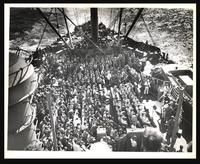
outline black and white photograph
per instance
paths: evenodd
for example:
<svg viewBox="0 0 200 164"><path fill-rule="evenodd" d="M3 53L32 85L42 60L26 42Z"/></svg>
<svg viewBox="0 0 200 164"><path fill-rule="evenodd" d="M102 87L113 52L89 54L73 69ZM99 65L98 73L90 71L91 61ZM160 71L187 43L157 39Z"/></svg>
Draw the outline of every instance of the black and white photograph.
<svg viewBox="0 0 200 164"><path fill-rule="evenodd" d="M4 18L5 22L4 28L5 44L4 62L5 84L4 93L5 97L4 114L4 157L9 158L149 158L196 158L196 37L196 4L129 4L5 4Z"/></svg>

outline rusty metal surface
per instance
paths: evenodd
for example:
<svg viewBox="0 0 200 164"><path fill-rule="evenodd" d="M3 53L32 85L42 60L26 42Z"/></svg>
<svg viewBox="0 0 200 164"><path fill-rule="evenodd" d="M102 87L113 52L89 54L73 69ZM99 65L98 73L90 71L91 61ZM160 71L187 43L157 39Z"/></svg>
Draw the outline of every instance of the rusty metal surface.
<svg viewBox="0 0 200 164"><path fill-rule="evenodd" d="M37 78L38 78L36 73L33 73L28 79L18 85L17 85L13 87L9 88L9 107L13 105L18 103L28 97L34 92L38 85Z"/></svg>

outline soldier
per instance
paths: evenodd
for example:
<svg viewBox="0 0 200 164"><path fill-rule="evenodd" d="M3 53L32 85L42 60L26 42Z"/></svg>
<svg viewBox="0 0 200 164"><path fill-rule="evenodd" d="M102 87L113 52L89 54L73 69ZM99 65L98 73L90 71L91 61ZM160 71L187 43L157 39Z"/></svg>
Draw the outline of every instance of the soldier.
<svg viewBox="0 0 200 164"><path fill-rule="evenodd" d="M166 136L167 144L170 144L170 142L172 135L173 129L174 127L175 117L172 115L170 119L166 122L167 126L167 135Z"/></svg>
<svg viewBox="0 0 200 164"><path fill-rule="evenodd" d="M150 83L149 79L147 79L144 84L144 95L148 95L149 93Z"/></svg>

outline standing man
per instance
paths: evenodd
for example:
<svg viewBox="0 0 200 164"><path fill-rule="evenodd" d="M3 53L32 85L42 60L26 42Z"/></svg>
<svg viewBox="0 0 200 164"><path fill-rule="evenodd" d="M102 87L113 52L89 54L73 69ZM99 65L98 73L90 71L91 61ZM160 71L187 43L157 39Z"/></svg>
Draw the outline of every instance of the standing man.
<svg viewBox="0 0 200 164"><path fill-rule="evenodd" d="M175 148L176 152L187 152L187 143L185 139L184 137L183 139L182 133L182 129L179 129L177 133L177 136L176 141L174 145L174 150Z"/></svg>
<svg viewBox="0 0 200 164"><path fill-rule="evenodd" d="M168 120L166 124L167 124L167 132L166 136L167 144L170 144L173 130L175 121L175 117L172 115L170 119L169 118L169 122Z"/></svg>
<svg viewBox="0 0 200 164"><path fill-rule="evenodd" d="M144 95L148 95L149 94L150 82L148 78L144 83Z"/></svg>

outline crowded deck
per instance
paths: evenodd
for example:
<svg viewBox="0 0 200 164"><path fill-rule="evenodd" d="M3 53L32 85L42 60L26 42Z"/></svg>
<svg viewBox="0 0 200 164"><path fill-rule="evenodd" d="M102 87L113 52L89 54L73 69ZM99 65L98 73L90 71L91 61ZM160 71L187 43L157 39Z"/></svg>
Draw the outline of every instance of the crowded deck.
<svg viewBox="0 0 200 164"><path fill-rule="evenodd" d="M37 77L38 88L34 91L31 100L31 104L37 108L34 121L36 137L24 150L61 151L98 151L98 147L103 151L159 152L190 152L192 144L192 134L185 135L187 130L191 128L191 120L186 118L183 112L185 109L184 104L187 103L192 109L192 97L187 95L181 85L178 85L171 80L172 76L163 69L164 65L173 64L174 62L168 58L168 54L162 51L157 47L148 43L138 42L131 39L106 27L103 23L98 24L98 39L94 42L90 33L92 29L92 24L90 21L80 26L76 26L74 32L69 35L59 37L53 44L42 49L38 48L32 55L31 63L34 67ZM191 89L192 80L183 75L181 79L187 82ZM192 111L186 112L191 115ZM17 50L18 53L24 50Z"/></svg>

